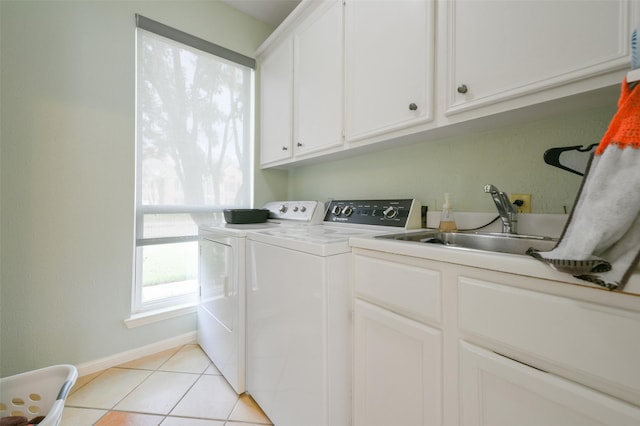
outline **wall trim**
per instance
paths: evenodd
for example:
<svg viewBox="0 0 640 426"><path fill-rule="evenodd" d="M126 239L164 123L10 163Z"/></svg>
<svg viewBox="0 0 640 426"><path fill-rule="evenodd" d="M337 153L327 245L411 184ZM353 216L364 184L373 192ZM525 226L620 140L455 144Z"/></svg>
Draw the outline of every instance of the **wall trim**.
<svg viewBox="0 0 640 426"><path fill-rule="evenodd" d="M106 357L76 365L80 377L97 372L150 355L179 346L187 344L192 344L197 342L197 332L193 331L187 333L157 342L137 348L122 352Z"/></svg>
<svg viewBox="0 0 640 426"><path fill-rule="evenodd" d="M160 309L133 314L128 318L124 320L125 324L128 328L133 328L151 324L173 318L190 314L197 312L197 303L189 303L178 306L172 306L164 309Z"/></svg>

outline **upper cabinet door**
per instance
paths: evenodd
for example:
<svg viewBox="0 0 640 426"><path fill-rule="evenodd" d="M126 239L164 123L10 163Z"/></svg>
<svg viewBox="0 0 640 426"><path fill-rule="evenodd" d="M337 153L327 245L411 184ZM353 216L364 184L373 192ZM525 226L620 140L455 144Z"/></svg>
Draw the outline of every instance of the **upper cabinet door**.
<svg viewBox="0 0 640 426"><path fill-rule="evenodd" d="M434 0L386 0L372 1L348 0L345 11L346 75L346 141L355 141L433 120L434 21Z"/></svg>
<svg viewBox="0 0 640 426"><path fill-rule="evenodd" d="M447 45L442 47L448 66L445 101L447 115L534 93L616 70L629 69L630 37L633 26L637 25L637 4L624 0L576 0L572 1L504 0L481 1L463 0L451 0L443 3L446 16L443 25L447 26Z"/></svg>
<svg viewBox="0 0 640 426"><path fill-rule="evenodd" d="M294 38L294 149L295 155L303 155L327 148L342 145L343 102L343 9L341 1L331 0L321 6L295 31Z"/></svg>
<svg viewBox="0 0 640 426"><path fill-rule="evenodd" d="M262 58L261 66L261 164L266 165L291 158L292 153L292 140L293 64L293 43L292 38L288 37Z"/></svg>

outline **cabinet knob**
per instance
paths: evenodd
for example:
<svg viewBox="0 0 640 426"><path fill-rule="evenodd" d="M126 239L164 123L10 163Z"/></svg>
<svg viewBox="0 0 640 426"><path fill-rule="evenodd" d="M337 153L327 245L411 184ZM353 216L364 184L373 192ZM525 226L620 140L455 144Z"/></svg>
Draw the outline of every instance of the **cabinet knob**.
<svg viewBox="0 0 640 426"><path fill-rule="evenodd" d="M282 151L286 151L289 149L285 146L282 146Z"/></svg>
<svg viewBox="0 0 640 426"><path fill-rule="evenodd" d="M302 147L304 145L302 143L298 142L297 145L298 147Z"/></svg>
<svg viewBox="0 0 640 426"><path fill-rule="evenodd" d="M416 111L418 108L417 104L413 103L410 103L409 106L409 110L414 111Z"/></svg>
<svg viewBox="0 0 640 426"><path fill-rule="evenodd" d="M463 84L457 88L457 92L461 94L464 94L468 92L468 88L467 85Z"/></svg>

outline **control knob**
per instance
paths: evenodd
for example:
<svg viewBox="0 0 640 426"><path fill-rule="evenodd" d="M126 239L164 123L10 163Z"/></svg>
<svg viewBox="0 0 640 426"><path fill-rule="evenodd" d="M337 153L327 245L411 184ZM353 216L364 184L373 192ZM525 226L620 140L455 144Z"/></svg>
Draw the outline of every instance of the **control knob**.
<svg viewBox="0 0 640 426"><path fill-rule="evenodd" d="M281 204L279 208L279 212L283 214L287 212L288 208L285 204Z"/></svg>
<svg viewBox="0 0 640 426"><path fill-rule="evenodd" d="M332 210L332 214L335 216L339 216L341 214L342 210L340 206L336 205L337 206L334 206Z"/></svg>
<svg viewBox="0 0 640 426"><path fill-rule="evenodd" d="M391 207L392 206L388 207L383 211L383 215L385 219L393 219L398 215L398 211L397 208Z"/></svg>
<svg viewBox="0 0 640 426"><path fill-rule="evenodd" d="M343 210L343 214L347 217L351 216L353 213L353 208L350 206L346 206Z"/></svg>

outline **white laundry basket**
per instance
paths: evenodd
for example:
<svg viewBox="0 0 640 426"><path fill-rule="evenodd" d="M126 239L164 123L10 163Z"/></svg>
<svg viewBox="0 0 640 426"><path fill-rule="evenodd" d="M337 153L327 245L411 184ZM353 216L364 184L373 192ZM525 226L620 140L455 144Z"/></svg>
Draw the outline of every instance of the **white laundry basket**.
<svg viewBox="0 0 640 426"><path fill-rule="evenodd" d="M66 397L78 376L77 369L71 365L58 365L26 372L0 379L0 418L8 416L23 416L29 419L40 416L46 416L39 426L56 426L60 425Z"/></svg>

